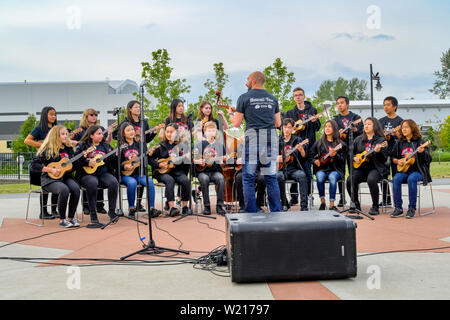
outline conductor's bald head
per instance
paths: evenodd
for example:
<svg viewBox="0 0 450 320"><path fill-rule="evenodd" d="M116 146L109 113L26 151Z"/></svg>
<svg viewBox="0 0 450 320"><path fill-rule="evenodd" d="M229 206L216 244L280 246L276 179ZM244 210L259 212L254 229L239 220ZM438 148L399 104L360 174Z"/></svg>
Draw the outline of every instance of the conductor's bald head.
<svg viewBox="0 0 450 320"><path fill-rule="evenodd" d="M249 90L256 89L262 89L264 85L265 81L265 75L261 72L257 71L252 73L248 76L247 86Z"/></svg>

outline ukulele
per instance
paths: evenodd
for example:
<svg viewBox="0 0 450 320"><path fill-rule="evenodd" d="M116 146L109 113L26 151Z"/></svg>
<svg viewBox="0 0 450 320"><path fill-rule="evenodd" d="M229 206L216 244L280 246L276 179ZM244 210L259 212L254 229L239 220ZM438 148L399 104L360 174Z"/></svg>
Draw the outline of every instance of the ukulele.
<svg viewBox="0 0 450 320"><path fill-rule="evenodd" d="M323 116L322 113L317 114L317 115L310 117L307 119L303 121L301 119L296 122L295 121L293 132L293 134L297 134L301 131L304 131L306 128L307 123L311 121L315 117L318 119L322 117Z"/></svg>
<svg viewBox="0 0 450 320"><path fill-rule="evenodd" d="M72 169L72 163L84 156L84 153L88 153L92 152L96 150L96 146L91 146L91 147L86 150L86 151L79 154L71 158L71 159L67 158L63 158L59 161L57 162L53 162L47 165L47 167L48 167L61 170L59 171L61 172L57 175L52 174L54 173L48 172L49 177L53 179L59 179L63 177L65 173L71 171Z"/></svg>
<svg viewBox="0 0 450 320"><path fill-rule="evenodd" d="M318 159L319 161L319 165L318 167L322 166L328 163L331 159L331 155L330 155L332 151L337 151L341 149L342 148L342 144L340 143L335 147L331 149L330 150L328 153L322 154L320 158Z"/></svg>
<svg viewBox="0 0 450 320"><path fill-rule="evenodd" d="M390 135L394 134L396 132L401 129L401 125L397 127L390 130L384 131L385 138L388 140L390 139Z"/></svg>
<svg viewBox="0 0 450 320"><path fill-rule="evenodd" d="M353 125L358 124L362 122L362 118L359 119L353 122L352 123L351 121L345 129L340 129L339 132L341 140L345 140L347 137L347 132L352 126Z"/></svg>
<svg viewBox="0 0 450 320"><path fill-rule="evenodd" d="M430 145L432 143L429 141L427 141L416 149L415 151L411 153L406 155L402 160L403 160L403 164L401 165L397 165L397 168L398 172L402 172L403 173L407 172L410 167L415 163L415 155L418 151L419 148L422 147L424 148Z"/></svg>
<svg viewBox="0 0 450 320"><path fill-rule="evenodd" d="M101 133L104 135L107 133L109 128L115 129L113 128L117 127L118 124L117 121L113 123Z"/></svg>
<svg viewBox="0 0 450 320"><path fill-rule="evenodd" d="M359 161L361 162L357 163L354 161L353 160L353 165L356 169L360 167L363 163L367 161L369 155L375 152L375 148L371 148L371 150L362 152L363 153L356 154L355 157L357 157L361 160ZM378 145L382 148L384 148L388 145L387 141L382 142L384 143L382 143Z"/></svg>
<svg viewBox="0 0 450 320"><path fill-rule="evenodd" d="M293 158L293 153L296 151L299 146L302 146L308 143L309 143L309 139L306 139L304 140L298 144L293 148L284 154L284 161L278 163L278 169L279 171L283 169L284 166L288 163L292 163L294 156Z"/></svg>
<svg viewBox="0 0 450 320"><path fill-rule="evenodd" d="M144 135L148 135L147 134L152 132L156 129L158 130L162 128L165 128L165 124L163 123L161 124L160 124L156 126L150 128L144 132ZM141 135L137 135L138 138Z"/></svg>
<svg viewBox="0 0 450 320"><path fill-rule="evenodd" d="M203 159L205 159L205 163L204 165L198 164L196 164L196 168L198 172L202 172L203 171L207 168L212 167L212 166L215 162L219 161L224 157L222 156L213 157L211 156L204 156ZM225 156L226 158L225 162L226 161L231 158L237 156L237 152L233 152Z"/></svg>
<svg viewBox="0 0 450 320"><path fill-rule="evenodd" d="M91 174L95 173L95 172L99 166L103 166L104 164L104 160L118 151L121 150L127 146L125 145L123 145L119 147L121 148L116 148L110 152L104 155L100 154L98 154L94 157L92 158L95 162L93 167L87 166L82 167L87 174Z"/></svg>
<svg viewBox="0 0 450 320"><path fill-rule="evenodd" d="M76 130L71 131L70 135L70 139L73 139L75 135L83 130L83 128L79 127L81 128L74 129Z"/></svg>
<svg viewBox="0 0 450 320"><path fill-rule="evenodd" d="M123 161L122 164L124 166L130 164L131 166L132 167L128 169L124 169L121 173L122 175L127 176L131 175L137 167L139 167L141 163L142 155L140 156L136 156L132 158L129 160ZM154 153L153 152L155 149L160 147L160 145L159 145L152 147L152 148L148 153L149 157L150 156Z"/></svg>

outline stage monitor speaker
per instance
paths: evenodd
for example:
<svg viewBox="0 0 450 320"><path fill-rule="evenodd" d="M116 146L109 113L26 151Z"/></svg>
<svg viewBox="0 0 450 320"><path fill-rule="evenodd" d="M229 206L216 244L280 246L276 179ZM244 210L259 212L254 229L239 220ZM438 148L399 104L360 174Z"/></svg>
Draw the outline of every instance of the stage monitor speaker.
<svg viewBox="0 0 450 320"><path fill-rule="evenodd" d="M334 279L355 277L357 272L356 249L356 222L334 211L301 211L291 212L260 214L246 214L226 214L227 251L228 265L232 282L238 282L289 281L294 280L315 280Z"/></svg>

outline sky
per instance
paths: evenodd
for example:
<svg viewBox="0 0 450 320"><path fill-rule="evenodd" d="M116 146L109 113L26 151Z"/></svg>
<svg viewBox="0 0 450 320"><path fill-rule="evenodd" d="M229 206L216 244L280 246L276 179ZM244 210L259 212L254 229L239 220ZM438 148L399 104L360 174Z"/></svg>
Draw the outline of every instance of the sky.
<svg viewBox="0 0 450 320"><path fill-rule="evenodd" d="M20 1L0 0L0 82L87 81L130 79L141 83L141 61L151 61L151 52L165 47L170 55L173 78L186 78L192 89L185 99L194 100L205 91L202 83L213 76L213 63L222 62L230 81L222 93L236 101L239 94L246 92L245 82L247 76L251 71L262 70L280 58L296 78L295 86L302 86L311 97L324 80L335 80L339 77L369 79L369 65L373 64L375 72L380 72L383 90L375 93L375 100L393 95L400 99L434 99L438 97L429 92L435 79L433 73L440 69L440 58L443 52L450 48L450 0L369 1L285 0L267 2L250 0L168 0L90 1L80 0L36 1L24 0Z"/></svg>

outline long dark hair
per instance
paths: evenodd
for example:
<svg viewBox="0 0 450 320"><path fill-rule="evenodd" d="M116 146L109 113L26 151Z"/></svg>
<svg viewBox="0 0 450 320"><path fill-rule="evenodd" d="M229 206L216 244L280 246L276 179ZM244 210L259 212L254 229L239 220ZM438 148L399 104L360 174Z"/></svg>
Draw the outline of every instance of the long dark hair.
<svg viewBox="0 0 450 320"><path fill-rule="evenodd" d="M49 111L53 110L56 112L55 108L54 108L51 106L45 106L41 111L40 121L39 125L42 131L43 132L45 133L49 131L50 130L48 126L48 115ZM53 127L57 125L57 119L55 119L55 121L52 126Z"/></svg>
<svg viewBox="0 0 450 320"><path fill-rule="evenodd" d="M324 129L327 123L329 123L331 124L333 131L332 136L334 144L334 148L336 146L340 143L342 143L339 133L339 128L335 120L327 120L324 124ZM324 132L318 143L317 149L320 150L321 146L326 144L327 138L326 134Z"/></svg>
<svg viewBox="0 0 450 320"><path fill-rule="evenodd" d="M374 136L383 137L384 137L384 133L383 128L379 120L373 117L367 117L365 121L369 120L372 121L373 124ZM362 140L367 142L368 138L366 134L364 130L362 134Z"/></svg>
<svg viewBox="0 0 450 320"><path fill-rule="evenodd" d="M92 139L90 136L94 134L97 130L101 129L101 127L96 125L90 127L88 127L85 132L83 136L80 140L79 143L83 142L89 145L92 145ZM102 142L103 144L103 141Z"/></svg>
<svg viewBox="0 0 450 320"><path fill-rule="evenodd" d="M174 99L171 103L170 108L170 112L169 116L170 122L175 122L176 118L176 109L178 105L181 101L182 104L184 102L180 99ZM187 119L183 112L182 116L181 114L181 119L183 123L187 123Z"/></svg>
<svg viewBox="0 0 450 320"><path fill-rule="evenodd" d="M134 120L133 119L131 112L131 108L136 104L139 104L139 106L141 105L139 101L135 100L132 100L128 102L126 109L127 118L130 122ZM140 119L140 114L139 117Z"/></svg>
<svg viewBox="0 0 450 320"><path fill-rule="evenodd" d="M121 145L127 143L124 132L125 130L128 126L132 126L134 130L134 126L131 123L127 122L123 122L119 129L119 141Z"/></svg>
<svg viewBox="0 0 450 320"><path fill-rule="evenodd" d="M415 121L411 119L407 119L402 121L401 126L402 128L404 123L407 123L410 128L411 128L412 134L412 140L418 140L422 138L422 136L419 128ZM400 130L400 140L403 141L407 141L406 136L404 136L402 130Z"/></svg>

